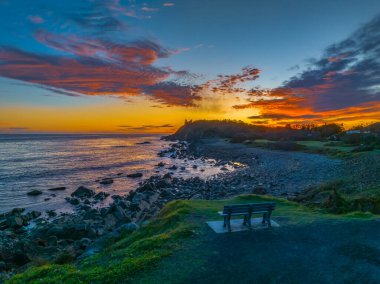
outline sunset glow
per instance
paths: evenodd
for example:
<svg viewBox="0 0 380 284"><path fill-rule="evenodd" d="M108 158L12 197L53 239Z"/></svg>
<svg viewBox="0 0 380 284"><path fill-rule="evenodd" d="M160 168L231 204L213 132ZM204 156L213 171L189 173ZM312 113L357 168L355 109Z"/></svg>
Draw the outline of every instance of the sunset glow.
<svg viewBox="0 0 380 284"><path fill-rule="evenodd" d="M307 1L294 5L279 4L278 11L270 11L271 20L262 11L269 13L269 5L256 1L211 1L208 7L202 6L202 1L161 2L157 1L148 2L112 0L106 1L65 1L59 4L41 0L30 6L21 1L0 1L2 24L0 48L0 131L4 133L27 132L74 132L169 133L182 125L185 119L232 119L260 125L277 126L292 124L338 122L348 128L354 125L372 123L380 120L380 17L375 13L380 7L379 2L369 1L369 5L360 5L354 1L349 5L339 5L345 1L311 3ZM326 16L323 12L326 3L330 3L330 15ZM299 15L306 19L300 26Z"/></svg>

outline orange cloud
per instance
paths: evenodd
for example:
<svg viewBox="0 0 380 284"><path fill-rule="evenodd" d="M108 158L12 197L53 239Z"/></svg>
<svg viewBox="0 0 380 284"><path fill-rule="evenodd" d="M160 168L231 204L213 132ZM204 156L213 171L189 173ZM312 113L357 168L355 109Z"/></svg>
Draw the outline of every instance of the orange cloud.
<svg viewBox="0 0 380 284"><path fill-rule="evenodd" d="M163 88L163 85L158 85L173 76L183 77L188 73L184 71L175 71L168 67L159 68L152 65L157 59L167 57L174 53L149 40L134 42L127 44L120 44L98 40L92 40L71 35L60 36L38 30L35 36L38 41L52 48L66 53L68 55L40 55L13 48L0 48L0 76L21 80L26 82L38 84L43 88L51 90L57 93L74 96L82 94L87 95L113 95L122 97L145 94L167 105L193 106L192 99L199 99L192 95L188 86L183 85L179 86L172 82L169 88Z"/></svg>

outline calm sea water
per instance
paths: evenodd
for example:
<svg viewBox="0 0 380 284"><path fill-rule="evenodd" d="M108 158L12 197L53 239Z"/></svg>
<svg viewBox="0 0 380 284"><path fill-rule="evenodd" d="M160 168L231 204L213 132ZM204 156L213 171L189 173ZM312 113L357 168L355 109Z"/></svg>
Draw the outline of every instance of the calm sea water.
<svg viewBox="0 0 380 284"><path fill-rule="evenodd" d="M124 194L137 187L139 182L154 174L162 174L169 172L168 167L173 164L186 167L185 171L177 171L176 175L184 177L198 176L205 177L219 173L219 169L212 166L212 162L174 160L169 158L156 156L158 152L168 146L168 142L160 140L160 136L105 135L0 135L0 212L4 212L16 207L24 207L28 209L59 209L58 212L71 211L71 207L64 199L79 186L83 185L98 191L105 191L111 194ZM114 178L114 183L110 185L100 185L96 180L108 177ZM126 178L127 173L141 172L145 175L140 179ZM28 196L27 192L35 189L41 190L43 194L36 196ZM47 189L60 186L68 187L65 191L58 191L52 192ZM155 167L161 161L167 162L168 166L164 168ZM201 167L196 170L191 167L195 162ZM200 168L205 168L205 172L199 172ZM151 144L137 144L145 141Z"/></svg>

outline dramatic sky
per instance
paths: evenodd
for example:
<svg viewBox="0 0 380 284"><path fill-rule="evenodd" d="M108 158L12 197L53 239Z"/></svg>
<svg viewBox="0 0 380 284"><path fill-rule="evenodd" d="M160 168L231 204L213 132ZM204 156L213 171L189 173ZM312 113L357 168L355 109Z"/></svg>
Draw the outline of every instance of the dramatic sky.
<svg viewBox="0 0 380 284"><path fill-rule="evenodd" d="M236 119L255 124L282 125L289 123L309 123L340 122L347 127L361 123L380 121L380 0L176 0L168 1L108 0L67 0L63 1L41 0L0 0L0 132L12 133L17 132L171 132L187 119Z"/></svg>

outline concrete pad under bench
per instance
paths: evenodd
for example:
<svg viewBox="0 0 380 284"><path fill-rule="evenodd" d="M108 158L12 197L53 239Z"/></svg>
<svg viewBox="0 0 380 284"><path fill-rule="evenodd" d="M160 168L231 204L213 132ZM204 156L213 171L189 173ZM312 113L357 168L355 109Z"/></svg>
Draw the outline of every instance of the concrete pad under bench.
<svg viewBox="0 0 380 284"><path fill-rule="evenodd" d="M243 224L243 219L231 219L231 232L248 231L250 230L248 226L244 225ZM223 228L223 221L209 221L207 222L206 222L212 230L216 233L228 233L228 229L227 226ZM267 229L269 225L263 225L262 222L262 218L252 218L251 220L252 230L256 230ZM278 223L271 219L271 223L272 227L281 227Z"/></svg>

